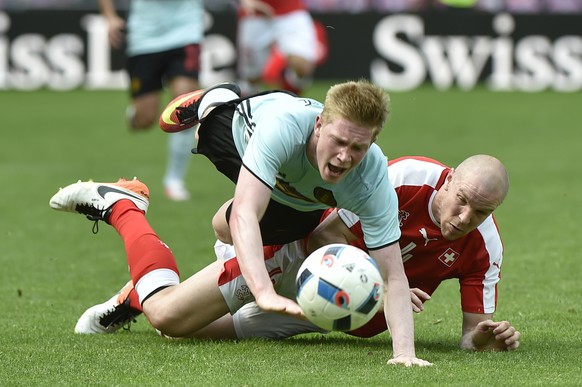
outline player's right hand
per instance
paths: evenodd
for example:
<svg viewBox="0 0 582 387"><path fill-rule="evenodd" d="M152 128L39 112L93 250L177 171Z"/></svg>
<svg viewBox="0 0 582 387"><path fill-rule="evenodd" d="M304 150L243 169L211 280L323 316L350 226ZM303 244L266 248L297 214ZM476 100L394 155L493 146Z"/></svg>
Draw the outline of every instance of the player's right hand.
<svg viewBox="0 0 582 387"><path fill-rule="evenodd" d="M118 49L122 47L125 41L125 20L119 17L113 17L108 19L108 36L111 47Z"/></svg>
<svg viewBox="0 0 582 387"><path fill-rule="evenodd" d="M283 297L275 293L269 293L256 297L256 303L261 309L265 311L283 313L291 315L297 317L305 317L303 312L299 305L292 300L288 298Z"/></svg>
<svg viewBox="0 0 582 387"><path fill-rule="evenodd" d="M389 365L395 365L402 364L407 367L417 366L424 367L428 366L432 366L433 364L425 360L414 357L400 356L398 356L387 361L388 366Z"/></svg>

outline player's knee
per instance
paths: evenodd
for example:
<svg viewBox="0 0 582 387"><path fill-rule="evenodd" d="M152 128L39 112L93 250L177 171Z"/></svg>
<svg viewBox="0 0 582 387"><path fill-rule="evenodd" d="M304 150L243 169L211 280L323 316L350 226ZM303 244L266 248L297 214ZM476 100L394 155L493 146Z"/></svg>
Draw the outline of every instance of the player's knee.
<svg viewBox="0 0 582 387"><path fill-rule="evenodd" d="M212 220L212 224L216 238L222 242L228 244L232 244L232 240L229 226L227 220L227 212L231 201L228 201L217 211Z"/></svg>
<svg viewBox="0 0 582 387"><path fill-rule="evenodd" d="M145 111L139 112L135 116L133 124L136 129L146 129L151 127L158 122L159 116L153 111Z"/></svg>
<svg viewBox="0 0 582 387"><path fill-rule="evenodd" d="M315 69L315 65L313 62L309 61L304 58L297 56L292 55L288 57L289 67L296 73L297 77L302 78L307 78L311 76Z"/></svg>
<svg viewBox="0 0 582 387"><path fill-rule="evenodd" d="M215 221L214 217L212 222L214 231L216 238L217 239L222 242L228 244L233 244L232 239L230 233L230 229L228 225L225 220L223 220L215 222Z"/></svg>
<svg viewBox="0 0 582 387"><path fill-rule="evenodd" d="M175 309L171 307L170 303L165 302L163 303L150 303L146 308L144 304L144 311L151 326L167 336L174 337L182 337L188 333L182 331L181 326L181 321L183 321L183 316L178 315Z"/></svg>

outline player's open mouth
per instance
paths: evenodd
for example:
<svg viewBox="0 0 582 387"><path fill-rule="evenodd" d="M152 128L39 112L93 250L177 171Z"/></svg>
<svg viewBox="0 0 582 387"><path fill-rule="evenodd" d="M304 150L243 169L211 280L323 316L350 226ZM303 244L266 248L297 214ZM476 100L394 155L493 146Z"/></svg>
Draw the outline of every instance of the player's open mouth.
<svg viewBox="0 0 582 387"><path fill-rule="evenodd" d="M334 175L339 176L343 174L346 170L346 168L342 168L334 166L330 163L328 163L328 168L331 174Z"/></svg>

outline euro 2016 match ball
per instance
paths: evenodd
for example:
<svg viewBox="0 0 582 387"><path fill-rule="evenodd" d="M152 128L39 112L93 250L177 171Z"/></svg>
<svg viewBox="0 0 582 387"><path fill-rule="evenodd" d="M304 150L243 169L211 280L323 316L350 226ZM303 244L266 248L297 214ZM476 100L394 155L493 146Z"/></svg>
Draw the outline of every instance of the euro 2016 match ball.
<svg viewBox="0 0 582 387"><path fill-rule="evenodd" d="M383 290L383 282L381 274L374 260L364 251L356 247L343 244L331 244L318 249L308 256L300 267L296 278L297 290L296 299L309 321L321 328L328 330L341 331L348 331L356 329L367 323L377 312L382 302Z"/></svg>

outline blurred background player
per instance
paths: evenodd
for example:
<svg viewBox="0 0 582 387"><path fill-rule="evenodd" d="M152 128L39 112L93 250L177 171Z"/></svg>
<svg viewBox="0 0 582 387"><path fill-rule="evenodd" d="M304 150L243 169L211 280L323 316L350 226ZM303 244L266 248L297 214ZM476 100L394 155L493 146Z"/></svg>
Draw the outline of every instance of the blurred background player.
<svg viewBox="0 0 582 387"><path fill-rule="evenodd" d="M109 26L109 40L112 47L117 48L125 47L127 58L127 69L130 79L130 92L132 100L126 111L128 127L135 131L145 130L153 126L158 120L164 87L168 88L172 98L199 88L198 78L200 69L200 45L203 38L204 12L202 0L131 0L127 22L116 12L114 0L98 0L102 15L107 19ZM168 159L163 183L166 195L169 199L177 201L187 200L190 196L184 181L191 158L190 150L194 145L193 130L169 135L168 140Z"/></svg>
<svg viewBox="0 0 582 387"><path fill-rule="evenodd" d="M267 83L272 87L282 88L299 95L310 85L317 64L325 61L327 54L327 41L324 27L313 20L302 0L241 0L238 18L237 45L239 54L238 71L240 79L239 84L245 96L259 91L263 83Z"/></svg>

